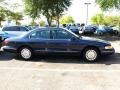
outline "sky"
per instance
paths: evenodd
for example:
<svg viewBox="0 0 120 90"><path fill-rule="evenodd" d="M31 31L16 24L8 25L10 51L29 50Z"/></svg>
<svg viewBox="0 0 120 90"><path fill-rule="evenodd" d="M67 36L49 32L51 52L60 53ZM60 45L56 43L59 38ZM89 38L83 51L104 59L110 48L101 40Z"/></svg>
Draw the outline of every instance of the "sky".
<svg viewBox="0 0 120 90"><path fill-rule="evenodd" d="M90 23L91 21L91 17L98 13L101 13L101 9L99 7L95 2L95 0L72 0L72 4L71 7L69 7L68 11L65 12L65 15L69 15L72 16L76 23L85 23L86 22L87 12L87 6L83 3L87 3L85 2L90 3L91 3L89 6L89 10L88 8L89 13L89 17L88 18ZM12 4L13 3L17 3L22 4L22 0L7 0ZM20 9L16 11L23 11L23 8L18 8ZM29 23L29 18L27 18L25 19L28 20ZM111 14L111 12L106 13L109 14ZM44 17L41 18L44 19Z"/></svg>
<svg viewBox="0 0 120 90"><path fill-rule="evenodd" d="M88 17L90 22L90 18L96 14L101 12L100 8L99 7L95 2L95 0L73 0L72 6L70 7L67 13L69 15L73 16L73 17L77 23L81 22L85 22L86 21L87 13L87 6L83 3L87 3L85 2L90 3L91 3L89 6L88 12L90 13L88 15L90 16Z"/></svg>

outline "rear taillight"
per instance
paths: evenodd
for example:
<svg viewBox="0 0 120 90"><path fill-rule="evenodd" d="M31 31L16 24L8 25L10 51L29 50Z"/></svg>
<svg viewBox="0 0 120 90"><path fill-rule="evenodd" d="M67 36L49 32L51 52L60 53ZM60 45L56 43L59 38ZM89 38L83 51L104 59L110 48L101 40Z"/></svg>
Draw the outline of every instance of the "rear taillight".
<svg viewBox="0 0 120 90"><path fill-rule="evenodd" d="M9 41L5 40L3 42L3 46L7 46L9 43Z"/></svg>

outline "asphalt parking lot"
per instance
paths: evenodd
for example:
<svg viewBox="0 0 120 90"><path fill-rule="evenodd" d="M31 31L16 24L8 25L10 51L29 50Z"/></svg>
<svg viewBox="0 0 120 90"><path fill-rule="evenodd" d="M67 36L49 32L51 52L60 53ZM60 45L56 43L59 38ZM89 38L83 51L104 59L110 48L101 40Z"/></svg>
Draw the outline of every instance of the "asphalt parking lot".
<svg viewBox="0 0 120 90"><path fill-rule="evenodd" d="M16 55L8 53L2 53L0 56L0 90L120 90L120 84L119 86L120 81L120 77L119 79L120 73L120 41L118 40L114 41L111 41L111 42L114 47L116 51L115 55L109 56L101 57L98 62L93 63L89 63L82 60L80 60L78 56L73 57L68 55L69 56L64 55L54 56L47 55L43 56L36 56L33 60L27 61L22 60L17 58Z"/></svg>

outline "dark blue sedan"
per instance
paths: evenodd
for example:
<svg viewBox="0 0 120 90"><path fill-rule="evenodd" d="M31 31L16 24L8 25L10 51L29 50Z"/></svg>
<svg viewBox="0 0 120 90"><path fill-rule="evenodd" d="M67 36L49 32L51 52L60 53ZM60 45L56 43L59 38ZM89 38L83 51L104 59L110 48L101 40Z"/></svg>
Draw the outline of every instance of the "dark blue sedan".
<svg viewBox="0 0 120 90"><path fill-rule="evenodd" d="M3 50L6 51L16 53L20 55L22 59L28 60L33 57L34 54L37 53L71 53L73 54L78 53L81 57L81 54L83 58L88 61L92 61L90 62L97 60L100 55L105 55L109 54L110 55L115 53L114 49L111 45L111 44L105 41L95 39L86 37L80 37L72 32L68 30L60 28L40 28L29 32L23 36L19 37L6 39L4 42Z"/></svg>

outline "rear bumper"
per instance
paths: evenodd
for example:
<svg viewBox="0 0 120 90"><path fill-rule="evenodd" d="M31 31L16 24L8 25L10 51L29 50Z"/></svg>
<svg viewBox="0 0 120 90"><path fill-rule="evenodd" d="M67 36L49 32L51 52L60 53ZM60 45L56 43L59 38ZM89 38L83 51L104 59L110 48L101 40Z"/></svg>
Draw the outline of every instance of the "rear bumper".
<svg viewBox="0 0 120 90"><path fill-rule="evenodd" d="M1 50L7 52L16 53L17 51L17 49L9 46L5 46L1 47Z"/></svg>

